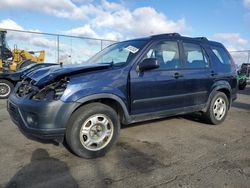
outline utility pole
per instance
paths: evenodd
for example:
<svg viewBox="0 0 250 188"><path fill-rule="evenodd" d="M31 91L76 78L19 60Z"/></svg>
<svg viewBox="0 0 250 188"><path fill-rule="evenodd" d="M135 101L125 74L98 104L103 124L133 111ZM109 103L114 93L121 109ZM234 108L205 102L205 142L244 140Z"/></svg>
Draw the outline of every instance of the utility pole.
<svg viewBox="0 0 250 188"><path fill-rule="evenodd" d="M59 52L60 54L59 49L60 51L59 47L60 49L59 42L59 35L57 35L57 62L59 65L60 62Z"/></svg>
<svg viewBox="0 0 250 188"><path fill-rule="evenodd" d="M250 63L250 49L248 52L248 63Z"/></svg>

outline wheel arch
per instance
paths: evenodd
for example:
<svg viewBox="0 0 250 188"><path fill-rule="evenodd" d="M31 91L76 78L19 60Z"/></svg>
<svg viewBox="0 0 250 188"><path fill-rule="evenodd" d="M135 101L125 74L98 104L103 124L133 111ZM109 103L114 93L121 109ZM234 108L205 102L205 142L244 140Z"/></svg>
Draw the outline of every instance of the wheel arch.
<svg viewBox="0 0 250 188"><path fill-rule="evenodd" d="M211 101L214 94L214 93L218 91L223 93L227 96L229 103L229 107L230 107L232 102L232 98L231 96L232 90L230 84L227 82L222 82L224 83L220 83L215 85L214 86L209 95L205 108L204 107L203 111L206 111L209 106L210 102Z"/></svg>
<svg viewBox="0 0 250 188"><path fill-rule="evenodd" d="M99 102L100 103L105 104L113 108L117 113L119 117L121 123L126 124L129 122L129 115L126 104L125 104L121 98L116 95L112 94L95 94L85 97L84 97L76 101L76 102L81 103L74 111L76 111L76 110L84 105L95 102Z"/></svg>

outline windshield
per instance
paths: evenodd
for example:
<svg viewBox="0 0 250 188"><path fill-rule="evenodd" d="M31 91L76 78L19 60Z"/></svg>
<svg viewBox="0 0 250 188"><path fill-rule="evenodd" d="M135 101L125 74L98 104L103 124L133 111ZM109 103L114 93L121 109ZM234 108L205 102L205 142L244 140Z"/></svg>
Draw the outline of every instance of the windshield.
<svg viewBox="0 0 250 188"><path fill-rule="evenodd" d="M88 60L87 63L96 64L101 64L110 63L114 65L121 65L125 64L134 57L147 41L145 40L130 40L132 41L119 42L111 45L106 48Z"/></svg>

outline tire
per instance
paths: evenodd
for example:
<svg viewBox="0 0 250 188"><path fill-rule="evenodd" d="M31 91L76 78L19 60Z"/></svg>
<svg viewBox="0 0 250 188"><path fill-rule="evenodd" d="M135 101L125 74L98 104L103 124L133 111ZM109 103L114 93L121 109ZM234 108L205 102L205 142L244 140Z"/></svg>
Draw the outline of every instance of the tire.
<svg viewBox="0 0 250 188"><path fill-rule="evenodd" d="M71 150L80 157L85 158L95 158L104 156L116 142L118 138L120 130L120 124L117 113L110 107L104 104L100 103L91 103L81 107L73 113L71 117L67 126L66 133L66 142Z"/></svg>
<svg viewBox="0 0 250 188"><path fill-rule="evenodd" d="M246 82L242 84L239 84L239 90L244 90L245 89L247 84L246 83Z"/></svg>
<svg viewBox="0 0 250 188"><path fill-rule="evenodd" d="M216 91L213 95L206 112L203 114L206 121L211 124L216 125L222 123L225 119L227 115L229 107L229 102L227 96L222 92Z"/></svg>
<svg viewBox="0 0 250 188"><path fill-rule="evenodd" d="M37 63L29 60L27 60L23 62L17 66L17 70L21 69L29 65Z"/></svg>
<svg viewBox="0 0 250 188"><path fill-rule="evenodd" d="M14 86L10 81L6 80L0 79L0 99L4 99L8 98L8 97L13 90Z"/></svg>

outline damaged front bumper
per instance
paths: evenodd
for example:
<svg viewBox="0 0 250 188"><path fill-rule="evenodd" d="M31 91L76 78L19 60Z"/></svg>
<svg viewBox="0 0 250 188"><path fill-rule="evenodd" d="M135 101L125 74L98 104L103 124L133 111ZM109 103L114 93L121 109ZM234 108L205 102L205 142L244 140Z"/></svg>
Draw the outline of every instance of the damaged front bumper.
<svg viewBox="0 0 250 188"><path fill-rule="evenodd" d="M18 127L24 135L30 138L34 137L42 139L46 139L59 140L64 137L67 124L70 117L73 112L80 104L75 102L64 102L60 100L52 101L41 101L31 100L29 95L24 96L20 97L16 94L16 88L10 96L7 102L7 108L9 113L12 120Z"/></svg>

